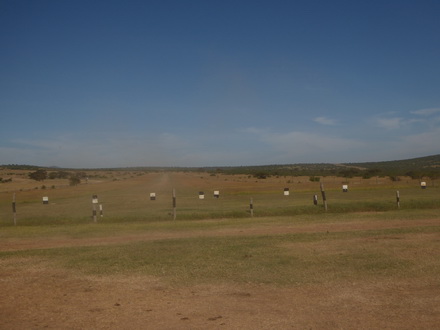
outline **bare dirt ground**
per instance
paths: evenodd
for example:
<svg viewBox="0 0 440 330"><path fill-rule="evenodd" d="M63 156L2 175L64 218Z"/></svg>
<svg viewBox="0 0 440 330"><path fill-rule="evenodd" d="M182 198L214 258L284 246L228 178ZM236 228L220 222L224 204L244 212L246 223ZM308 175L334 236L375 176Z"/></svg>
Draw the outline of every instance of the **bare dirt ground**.
<svg viewBox="0 0 440 330"><path fill-rule="evenodd" d="M432 292L439 290L425 283L392 282L370 283L346 283L335 286L303 286L284 289L254 285L218 285L175 288L161 285L158 280L145 278L112 278L80 277L64 272L48 271L44 269L27 269L24 274L2 269L1 284L2 291L0 328L5 329L39 329L43 328L62 329L434 329L438 328L440 298Z"/></svg>
<svg viewBox="0 0 440 330"><path fill-rule="evenodd" d="M381 279L374 282L339 281L331 284L314 284L286 287L252 284L223 284L176 287L164 283L158 278L131 276L85 276L63 269L56 270L43 264L28 263L23 257L0 260L0 329L235 329L438 329L440 322L440 287L429 281L422 281ZM212 231L209 235L252 235L303 232L361 230L399 227L439 225L437 219L368 223L333 224L272 227L258 227L251 229L227 229ZM135 240L148 240L200 236L200 231L177 233L158 233L85 239L39 240L11 240L0 243L0 251L47 248L65 246L116 244Z"/></svg>

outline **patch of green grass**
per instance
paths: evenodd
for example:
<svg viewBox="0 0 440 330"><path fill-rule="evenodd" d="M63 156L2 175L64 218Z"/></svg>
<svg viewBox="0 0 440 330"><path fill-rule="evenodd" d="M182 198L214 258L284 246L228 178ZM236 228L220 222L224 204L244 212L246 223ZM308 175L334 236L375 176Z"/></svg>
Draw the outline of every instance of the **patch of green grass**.
<svg viewBox="0 0 440 330"><path fill-rule="evenodd" d="M275 185L280 190L274 190L271 185L267 186L258 184L243 186L239 182L232 185L229 190L221 189L221 198L215 199L207 191L205 200L199 200L197 193L199 189L177 184L177 221L232 218L241 219L250 217L249 202L253 198L254 218L320 214L331 213L366 212L380 212L397 210L395 193L398 188L401 196L400 210L425 209L440 209L439 188L434 187L424 190L410 186L406 187L370 186L357 187L352 184L348 193L344 193L339 189L332 188L327 190L328 213L324 210L318 184L315 191L302 189L299 185L293 186L289 197L282 195L283 182ZM99 222L108 223L151 222L172 220L172 204L170 187L163 187L155 201L150 201L147 194L146 182L133 180L116 183L106 183L61 189L49 192L29 191L17 193L17 226L64 225L73 225L86 224L92 222L92 211L91 196L95 193L99 193L99 201L103 203L104 211L104 218L97 217ZM0 227L14 226L11 207L11 194L2 193L0 201ZM42 205L41 195L50 195L50 205ZM313 206L312 195L317 193L320 205ZM217 183L211 181L210 186Z"/></svg>
<svg viewBox="0 0 440 330"><path fill-rule="evenodd" d="M408 219L414 221L418 219L439 218L439 213L437 209L409 209L382 212L340 213L331 213L305 214L282 216L270 216L235 218L222 217L224 218L178 219L174 222L171 217L166 219L144 219L135 217L126 219L114 219L110 217L98 218L98 223L93 223L92 219L88 218L80 222L59 223L51 224L40 223L35 220L38 225L22 226L4 226L0 232L0 239L27 238L37 238L41 239L55 237L61 235L68 237L92 237L117 236L129 234L137 234L167 231L168 232L182 232L194 230L205 231L216 229L239 228L244 230L249 227L262 226L278 226L302 224L344 223L353 221L368 222L373 222L400 220Z"/></svg>
<svg viewBox="0 0 440 330"><path fill-rule="evenodd" d="M413 276L420 267L418 258L409 257L411 251L422 253L428 249L439 248L438 239L423 240L409 247L406 239L421 234L439 234L440 227L414 227L412 228L329 233L309 233L237 237L205 237L173 239L93 247L79 247L10 252L0 252L0 258L32 258L38 260L44 260L54 267L66 268L86 274L103 275L146 275L159 277L164 280L177 284L185 284L231 282L262 283L285 285L328 282L346 280L352 281L370 279L377 277L404 277ZM440 261L432 257L429 262L424 264L425 276L438 276ZM405 239L387 239L385 245L377 245L376 238L388 238L397 235ZM394 252L404 248L412 250L403 255Z"/></svg>

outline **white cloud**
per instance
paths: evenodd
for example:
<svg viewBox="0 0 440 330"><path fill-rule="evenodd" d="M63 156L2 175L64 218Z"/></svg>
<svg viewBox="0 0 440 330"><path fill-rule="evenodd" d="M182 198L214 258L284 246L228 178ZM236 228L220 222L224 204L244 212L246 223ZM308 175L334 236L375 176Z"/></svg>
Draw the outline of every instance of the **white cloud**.
<svg viewBox="0 0 440 330"><path fill-rule="evenodd" d="M412 111L409 113L416 116L414 117L406 118L402 116L396 116L394 112L384 113L374 118L373 119L376 126L382 128L389 130L392 130L404 128L415 128L411 125L419 124L423 124L427 126L433 126L440 120L440 116L435 116L436 114L440 114L440 108L429 108Z"/></svg>
<svg viewBox="0 0 440 330"><path fill-rule="evenodd" d="M403 118L398 117L394 117L392 118L376 118L376 125L379 127L386 129L397 129L401 128L404 124L404 122Z"/></svg>
<svg viewBox="0 0 440 330"><path fill-rule="evenodd" d="M337 122L336 120L321 116L314 119L314 121L320 124L324 125L328 125L332 126L337 124Z"/></svg>
<svg viewBox="0 0 440 330"><path fill-rule="evenodd" d="M252 127L249 127L245 128L237 131L239 131L240 132L254 134L264 134L268 132L268 130L267 129Z"/></svg>
<svg viewBox="0 0 440 330"><path fill-rule="evenodd" d="M428 108L426 109L422 109L409 112L412 114L423 116L430 116L435 114L440 113L440 108Z"/></svg>

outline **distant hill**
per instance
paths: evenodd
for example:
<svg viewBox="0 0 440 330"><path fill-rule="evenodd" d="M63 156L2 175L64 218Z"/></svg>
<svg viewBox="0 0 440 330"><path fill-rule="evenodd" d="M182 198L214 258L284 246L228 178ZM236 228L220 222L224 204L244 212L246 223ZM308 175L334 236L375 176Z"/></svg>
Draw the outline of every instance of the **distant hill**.
<svg viewBox="0 0 440 330"><path fill-rule="evenodd" d="M384 171L396 171L400 173L404 173L410 171L426 172L435 171L440 171L440 154L429 156L416 158L403 160L388 161L376 162L354 163L348 163L344 165L350 166L354 166L363 168L368 169L378 168Z"/></svg>
<svg viewBox="0 0 440 330"><path fill-rule="evenodd" d="M388 176L392 177L401 176L409 176L413 178L421 178L423 177L440 178L440 154L430 156L401 160L374 162L352 163L333 164L329 163L305 163L293 164L253 166L209 167L140 167L118 168L111 168L89 169L90 170L154 171L183 171L194 172L199 171L208 172L214 174L218 173L231 174L241 174L250 175L262 178L275 175L282 176L339 176L346 177L361 176L366 178L374 176ZM35 170L39 168L43 168L49 171L60 170L60 168L35 166L31 165L18 165L0 165L1 168L29 170Z"/></svg>
<svg viewBox="0 0 440 330"><path fill-rule="evenodd" d="M298 176L302 175L311 176L326 176L333 175L345 177L361 176L366 178L374 176L389 176L393 177L400 176L409 176L413 178L429 177L436 178L440 177L440 155L436 155L403 160L375 162L353 163L332 164L328 163L295 164L235 167L206 168L210 171L215 171L225 173L249 174L257 176L272 175L287 175Z"/></svg>

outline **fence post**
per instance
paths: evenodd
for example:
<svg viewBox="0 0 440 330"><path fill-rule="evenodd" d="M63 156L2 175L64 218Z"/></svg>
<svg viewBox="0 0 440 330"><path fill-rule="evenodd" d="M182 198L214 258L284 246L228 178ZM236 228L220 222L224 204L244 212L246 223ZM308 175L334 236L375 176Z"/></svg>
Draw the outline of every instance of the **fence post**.
<svg viewBox="0 0 440 330"><path fill-rule="evenodd" d="M172 194L173 198L172 196L173 202L173 220L176 220L176 192L174 188L173 189L173 194L172 192L173 196Z"/></svg>
<svg viewBox="0 0 440 330"><path fill-rule="evenodd" d="M97 220L97 215L96 206L98 203L98 197L97 195L93 195L92 198L92 214L93 220L96 224Z"/></svg>
<svg viewBox="0 0 440 330"><path fill-rule="evenodd" d="M17 194L13 193L13 199L12 203L13 217L14 225L15 227L17 223L16 210L16 195Z"/></svg>
<svg viewBox="0 0 440 330"><path fill-rule="evenodd" d="M326 196L323 183L320 183L320 187L323 200L325 211L327 211L328 210Z"/></svg>

